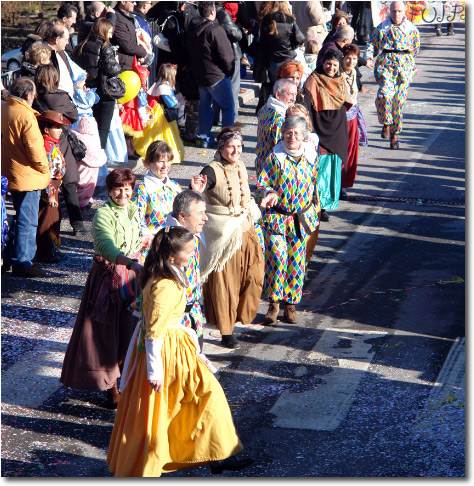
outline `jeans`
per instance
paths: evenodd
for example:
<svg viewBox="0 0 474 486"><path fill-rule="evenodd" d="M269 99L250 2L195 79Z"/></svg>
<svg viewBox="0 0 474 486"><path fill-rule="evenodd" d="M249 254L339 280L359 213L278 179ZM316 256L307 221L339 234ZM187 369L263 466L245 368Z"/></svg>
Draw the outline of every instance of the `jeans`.
<svg viewBox="0 0 474 486"><path fill-rule="evenodd" d="M234 121L237 121L238 115L239 104L239 100L238 96L239 94L241 77L240 66L240 59L236 59L234 72L231 78L231 86L234 99ZM218 125L220 114L220 106L214 100L213 104L214 114L214 125ZM229 126L222 124L222 127Z"/></svg>
<svg viewBox="0 0 474 486"><path fill-rule="evenodd" d="M210 143L214 142L211 134L211 130L214 116L212 105L212 101L215 100L222 110L222 126L233 126L235 113L234 101L230 78L224 78L212 86L205 87L199 86L200 101L199 106L199 137L203 142Z"/></svg>
<svg viewBox="0 0 474 486"><path fill-rule="evenodd" d="M11 262L14 269L25 268L31 266L36 250L36 237L38 222L38 218L40 195L40 189L33 191L10 191L12 196L13 205L16 213L11 225L9 239L5 252L5 262Z"/></svg>

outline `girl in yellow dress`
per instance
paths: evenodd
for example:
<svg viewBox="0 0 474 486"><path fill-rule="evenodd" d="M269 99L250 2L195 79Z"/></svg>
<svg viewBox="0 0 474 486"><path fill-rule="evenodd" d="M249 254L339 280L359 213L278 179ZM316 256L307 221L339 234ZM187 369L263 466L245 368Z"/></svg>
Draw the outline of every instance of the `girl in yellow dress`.
<svg viewBox="0 0 474 486"><path fill-rule="evenodd" d="M120 477L158 477L163 473L210 463L212 474L218 474L225 470L240 470L252 463L253 459L240 459L234 456L244 448L237 435L227 400L219 383L212 373L216 370L203 354L198 354L198 341L194 331L180 325L185 309L186 299L184 283L186 279L183 270L194 251L194 238L192 233L184 227L165 227L155 235L145 262L142 276L143 316L136 329L129 348L124 366L121 385L123 389L119 402L107 457L107 463L111 472Z"/></svg>

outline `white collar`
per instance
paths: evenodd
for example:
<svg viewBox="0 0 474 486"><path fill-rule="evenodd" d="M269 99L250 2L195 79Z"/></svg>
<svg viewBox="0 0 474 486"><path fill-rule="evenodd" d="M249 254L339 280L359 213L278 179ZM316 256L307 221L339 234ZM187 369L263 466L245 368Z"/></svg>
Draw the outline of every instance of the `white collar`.
<svg viewBox="0 0 474 486"><path fill-rule="evenodd" d="M276 98L271 95L270 95L267 101L267 106L275 111L276 111L284 116L288 107L287 106L287 105L280 101Z"/></svg>
<svg viewBox="0 0 474 486"><path fill-rule="evenodd" d="M414 29L414 25L408 20L406 16L403 17L402 23L398 26L404 35L409 35ZM396 26L393 23L390 15L388 15L388 16L381 24L379 30L382 31L387 32L392 26Z"/></svg>
<svg viewBox="0 0 474 486"><path fill-rule="evenodd" d="M144 184L148 193L151 194L161 190L164 187L168 187L173 190L180 192L179 188L175 182L171 180L168 176L163 180L157 177L149 170L144 177Z"/></svg>
<svg viewBox="0 0 474 486"><path fill-rule="evenodd" d="M301 154L305 156L306 162L312 165L314 164L317 154L314 144L311 140L310 142L304 142L303 147ZM289 154L288 155L282 140L274 146L273 151L280 164L283 164Z"/></svg>

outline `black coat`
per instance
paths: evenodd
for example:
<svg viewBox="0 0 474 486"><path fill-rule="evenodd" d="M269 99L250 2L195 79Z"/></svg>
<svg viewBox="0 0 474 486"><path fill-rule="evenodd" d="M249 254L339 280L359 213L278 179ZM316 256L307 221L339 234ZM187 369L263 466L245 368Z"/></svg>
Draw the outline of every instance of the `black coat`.
<svg viewBox="0 0 474 486"><path fill-rule="evenodd" d="M225 31L217 21L213 21L200 17L192 19L188 30L185 34L186 43L194 76L199 86L212 86L225 77L231 77L234 69L234 53L232 47Z"/></svg>
<svg viewBox="0 0 474 486"><path fill-rule="evenodd" d="M216 19L219 23L224 29L231 44L234 52L234 58L239 61L242 57L242 51L239 43L242 39L242 32L238 26L233 22L232 17L222 6L216 6Z"/></svg>
<svg viewBox="0 0 474 486"><path fill-rule="evenodd" d="M45 93L38 89L38 98L34 101L33 106L38 112L43 113L48 110L53 110L62 113L71 123L75 123L79 117L78 112L69 95L66 91L61 90L57 90L53 93ZM66 136L63 131L60 138L60 147L65 159L66 167L66 171L63 180L64 183L71 183L79 181L79 174L76 160L73 154Z"/></svg>
<svg viewBox="0 0 474 486"><path fill-rule="evenodd" d="M292 17L284 16L280 11L273 14L268 14L263 18L260 29L260 47L262 51L263 58L270 62L281 62L294 59L296 56L295 48L304 43L305 39L304 35L301 31ZM278 36L269 35L269 30L274 20L276 24Z"/></svg>
<svg viewBox="0 0 474 486"><path fill-rule="evenodd" d="M76 48L73 59L80 67L87 71L88 75L86 82L86 86L90 88L98 88L97 94L101 97L99 72L107 77L113 77L119 75L122 69L120 65L116 60L114 50L110 44L104 46L105 39L92 33L87 42L83 46L79 54L80 49Z"/></svg>
<svg viewBox="0 0 474 486"><path fill-rule="evenodd" d="M136 56L137 60L146 56L147 52L143 47L138 44L136 34L136 30L134 24L134 19L132 14L127 14L121 11L118 6L115 9L117 19L112 40L112 44L119 47L118 51L119 63L122 69L122 71L131 70L134 57Z"/></svg>

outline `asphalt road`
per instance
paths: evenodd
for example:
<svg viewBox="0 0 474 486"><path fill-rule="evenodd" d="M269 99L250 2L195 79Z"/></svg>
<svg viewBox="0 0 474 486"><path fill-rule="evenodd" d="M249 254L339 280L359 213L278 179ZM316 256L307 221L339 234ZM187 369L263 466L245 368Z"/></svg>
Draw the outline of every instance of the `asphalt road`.
<svg viewBox="0 0 474 486"><path fill-rule="evenodd" d="M297 326L278 321L273 327L260 324L267 307L264 301L252 326L236 326L243 348L233 351L220 347L218 332L206 327L204 351L220 369L217 375L227 395L246 452L257 460L245 471L223 475L245 477L459 477L465 475L465 389L464 385L465 271L465 30L457 25L455 37L436 37L431 29L422 29L422 49L417 60L418 73L409 91L399 151L390 151L388 141L381 139L374 106L376 87L372 74L363 69L363 82L373 93L360 95L360 103L369 131L369 147L361 148L357 182L327 223L322 223L318 244L309 267ZM76 391L60 386L58 376L92 257L92 243L88 237L74 238L67 220L63 221L63 251L67 259L57 267L46 267L51 278L26 281L2 275L2 476L59 477L110 477L104 461L115 413L103 407L103 394ZM171 177L184 184L212 159L213 151L187 147L185 163L172 167ZM244 160L249 170L251 184L256 182L253 167L256 139L255 99L241 107L240 119L246 123ZM208 467L173 472L167 477L209 477ZM101 193L87 216L88 221L107 196ZM246 80L243 86L251 90L254 84Z"/></svg>

